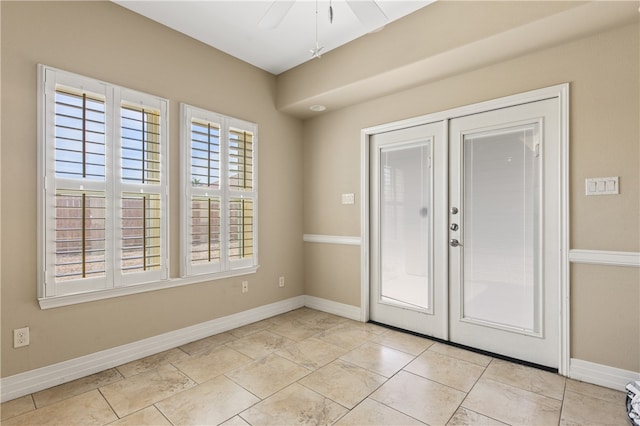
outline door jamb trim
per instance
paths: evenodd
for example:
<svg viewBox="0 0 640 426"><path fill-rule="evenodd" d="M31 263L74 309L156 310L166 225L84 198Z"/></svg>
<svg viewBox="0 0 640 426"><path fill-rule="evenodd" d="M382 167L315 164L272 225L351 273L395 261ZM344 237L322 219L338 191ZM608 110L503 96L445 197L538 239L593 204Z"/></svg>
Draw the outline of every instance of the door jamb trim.
<svg viewBox="0 0 640 426"><path fill-rule="evenodd" d="M361 321L365 322L369 321L370 273L370 226L369 197L370 155L370 137L377 134L440 121L447 122L455 118L547 99L557 98L559 102L559 127L561 187L560 192L560 240L559 303L560 310L559 327L559 356L558 373L565 376L569 374L570 352L570 304L569 235L569 92L569 83L557 85L508 96L412 118L361 129L361 296ZM448 132L444 135L448 143Z"/></svg>

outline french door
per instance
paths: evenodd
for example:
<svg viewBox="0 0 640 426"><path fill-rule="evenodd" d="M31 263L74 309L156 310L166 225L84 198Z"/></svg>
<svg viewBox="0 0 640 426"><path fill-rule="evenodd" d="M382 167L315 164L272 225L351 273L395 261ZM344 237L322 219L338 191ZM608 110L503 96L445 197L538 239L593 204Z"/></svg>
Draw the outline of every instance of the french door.
<svg viewBox="0 0 640 426"><path fill-rule="evenodd" d="M439 122L373 135L370 139L370 221L371 225L370 318L378 322L551 367L558 367L559 336L560 206L560 159L558 98L553 98L449 119Z"/></svg>
<svg viewBox="0 0 640 426"><path fill-rule="evenodd" d="M447 167L444 122L438 122L375 135L371 139L371 179L372 207L370 211L372 224L371 241L374 250L371 274L372 284L371 291L370 318L376 321L439 338L446 338L447 328L447 318L441 314L446 311L447 289L444 284L447 279L447 253L437 247L447 238L446 226L447 214L440 206L447 203L447 188L443 178Z"/></svg>

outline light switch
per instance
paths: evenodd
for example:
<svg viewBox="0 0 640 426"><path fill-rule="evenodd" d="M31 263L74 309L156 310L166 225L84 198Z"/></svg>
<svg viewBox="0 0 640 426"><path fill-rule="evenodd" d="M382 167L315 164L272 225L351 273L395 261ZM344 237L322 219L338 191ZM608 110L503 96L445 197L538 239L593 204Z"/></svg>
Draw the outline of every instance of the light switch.
<svg viewBox="0 0 640 426"><path fill-rule="evenodd" d="M342 196L342 203L343 205L354 204L355 202L355 195L352 193L343 193Z"/></svg>
<svg viewBox="0 0 640 426"><path fill-rule="evenodd" d="M585 181L585 194L589 196L592 195L612 195L619 194L619 177L615 177L593 178L587 178Z"/></svg>

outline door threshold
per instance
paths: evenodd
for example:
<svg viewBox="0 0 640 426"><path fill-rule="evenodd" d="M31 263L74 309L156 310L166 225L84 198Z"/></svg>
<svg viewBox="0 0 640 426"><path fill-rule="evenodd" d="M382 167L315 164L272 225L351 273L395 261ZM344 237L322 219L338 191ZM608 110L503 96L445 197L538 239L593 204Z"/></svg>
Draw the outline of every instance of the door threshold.
<svg viewBox="0 0 640 426"><path fill-rule="evenodd" d="M438 338L426 335L386 324L381 323L371 320L367 322L376 325L393 330L409 334L461 349L498 359L533 368L557 374L559 369L527 361L514 358L480 349Z"/></svg>

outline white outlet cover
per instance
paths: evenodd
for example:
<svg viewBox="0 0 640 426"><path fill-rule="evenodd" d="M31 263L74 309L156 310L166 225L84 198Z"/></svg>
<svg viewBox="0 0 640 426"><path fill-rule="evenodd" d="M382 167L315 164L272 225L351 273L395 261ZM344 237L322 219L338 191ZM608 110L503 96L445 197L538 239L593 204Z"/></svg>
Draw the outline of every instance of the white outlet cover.
<svg viewBox="0 0 640 426"><path fill-rule="evenodd" d="M18 347L28 346L30 341L29 334L29 327L25 327L23 328L15 329L13 330L14 334L14 348L20 348Z"/></svg>

